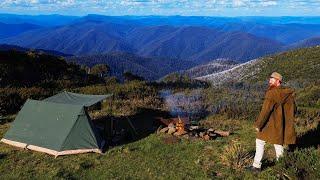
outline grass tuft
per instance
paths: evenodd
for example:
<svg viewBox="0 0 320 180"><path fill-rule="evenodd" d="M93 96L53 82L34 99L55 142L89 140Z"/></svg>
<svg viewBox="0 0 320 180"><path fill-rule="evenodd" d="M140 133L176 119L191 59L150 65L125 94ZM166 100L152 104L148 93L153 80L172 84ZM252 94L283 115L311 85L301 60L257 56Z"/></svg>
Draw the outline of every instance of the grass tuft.
<svg viewBox="0 0 320 180"><path fill-rule="evenodd" d="M223 164L236 170L241 170L245 167L252 163L253 155L253 154L246 149L240 142L236 141L232 141L230 145L225 146L224 150L221 156L221 161Z"/></svg>

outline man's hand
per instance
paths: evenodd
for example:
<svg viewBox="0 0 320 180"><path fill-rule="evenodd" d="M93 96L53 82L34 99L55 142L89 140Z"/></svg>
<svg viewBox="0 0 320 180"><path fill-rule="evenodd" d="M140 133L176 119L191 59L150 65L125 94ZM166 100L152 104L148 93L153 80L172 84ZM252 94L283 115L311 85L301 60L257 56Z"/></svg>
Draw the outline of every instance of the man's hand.
<svg viewBox="0 0 320 180"><path fill-rule="evenodd" d="M260 129L259 128L255 128L256 131L259 132L260 132Z"/></svg>

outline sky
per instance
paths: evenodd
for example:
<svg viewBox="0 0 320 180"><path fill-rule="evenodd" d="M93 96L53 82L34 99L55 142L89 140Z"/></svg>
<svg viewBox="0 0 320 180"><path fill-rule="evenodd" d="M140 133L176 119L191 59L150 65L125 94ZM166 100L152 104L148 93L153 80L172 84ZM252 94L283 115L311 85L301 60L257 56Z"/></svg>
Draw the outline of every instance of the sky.
<svg viewBox="0 0 320 180"><path fill-rule="evenodd" d="M56 14L80 16L90 14L99 14L115 16L128 15L161 15L168 16L172 15L193 16L320 16L320 0L0 0L0 13L21 14L37 15L40 14Z"/></svg>

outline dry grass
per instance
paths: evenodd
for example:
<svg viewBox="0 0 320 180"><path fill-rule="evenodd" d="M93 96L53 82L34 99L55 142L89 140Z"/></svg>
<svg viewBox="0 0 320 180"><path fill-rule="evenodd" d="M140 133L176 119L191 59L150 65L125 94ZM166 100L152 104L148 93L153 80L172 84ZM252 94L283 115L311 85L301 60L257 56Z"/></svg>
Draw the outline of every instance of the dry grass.
<svg viewBox="0 0 320 180"><path fill-rule="evenodd" d="M221 156L221 161L223 164L236 170L241 170L245 167L252 163L253 155L253 154L244 147L240 142L236 141L232 141L229 145L225 146Z"/></svg>
<svg viewBox="0 0 320 180"><path fill-rule="evenodd" d="M237 130L241 127L241 122L240 120L230 119L224 116L218 115L213 115L215 116L210 116L206 118L207 119L201 121L200 124L203 126L212 128L217 129L233 132Z"/></svg>

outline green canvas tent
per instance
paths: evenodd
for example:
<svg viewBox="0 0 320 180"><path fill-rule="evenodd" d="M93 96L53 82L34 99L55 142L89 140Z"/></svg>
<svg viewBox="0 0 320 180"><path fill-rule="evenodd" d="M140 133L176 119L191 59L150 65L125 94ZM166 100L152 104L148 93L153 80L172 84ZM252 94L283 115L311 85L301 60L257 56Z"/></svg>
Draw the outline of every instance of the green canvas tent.
<svg viewBox="0 0 320 180"><path fill-rule="evenodd" d="M100 152L104 142L103 140L93 125L86 111L86 107L93 105L111 96L112 95L86 95L67 92L63 92L48 98L42 101L32 100L28 99L16 117L10 128L1 141L8 144L26 149L28 149L43 152L56 156L89 152Z"/></svg>
<svg viewBox="0 0 320 180"><path fill-rule="evenodd" d="M64 91L60 93L43 100L44 101L59 103L66 104L81 105L85 107L88 107L93 105L107 98L112 96L112 94L104 95L89 95L73 93Z"/></svg>

